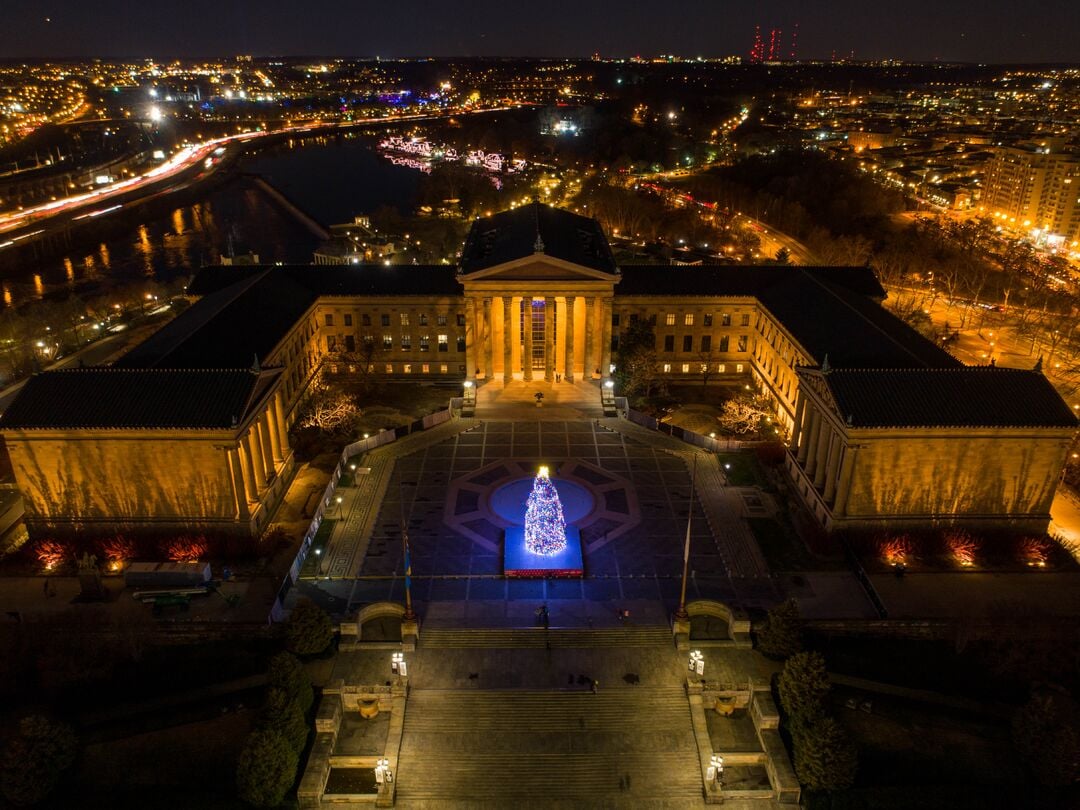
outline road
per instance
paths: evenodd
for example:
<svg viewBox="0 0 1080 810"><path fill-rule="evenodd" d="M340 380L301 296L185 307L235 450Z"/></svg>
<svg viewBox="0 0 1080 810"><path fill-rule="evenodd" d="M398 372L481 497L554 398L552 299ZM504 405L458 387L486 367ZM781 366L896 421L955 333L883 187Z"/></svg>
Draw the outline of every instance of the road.
<svg viewBox="0 0 1080 810"><path fill-rule="evenodd" d="M763 258L773 258L782 247L789 252L789 263L810 266L818 264L817 259L808 247L794 238L775 229L758 220L742 214L737 214L735 220L740 221L752 231L761 241L761 247L760 252Z"/></svg>
<svg viewBox="0 0 1080 810"><path fill-rule="evenodd" d="M139 176L118 181L94 190L77 194L24 209L0 214L0 250L16 246L20 241L42 235L47 229L85 219L108 215L135 201L200 180L220 167L230 157L261 139L329 132L385 123L413 122L439 119L454 115L491 113L513 109L507 106L432 115L398 116L354 122L300 125L265 131L249 131L184 146L165 161Z"/></svg>

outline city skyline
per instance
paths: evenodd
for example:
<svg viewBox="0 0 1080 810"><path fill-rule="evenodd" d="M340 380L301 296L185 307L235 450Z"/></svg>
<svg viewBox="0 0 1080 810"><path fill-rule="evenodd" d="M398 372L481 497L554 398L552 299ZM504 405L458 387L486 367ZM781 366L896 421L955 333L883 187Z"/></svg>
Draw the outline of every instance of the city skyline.
<svg viewBox="0 0 1080 810"><path fill-rule="evenodd" d="M690 57L750 56L756 25L767 39L773 29L781 31L784 58L790 58L790 32L798 25L798 58L809 60L840 58L1011 63L1048 63L1076 61L1075 41L1080 34L1080 16L1064 2L1039 5L1017 15L1014 5L1000 0L942 5L923 1L869 6L845 0L832 4L827 13L797 0L742 7L726 3L707 8L684 0L664 6L662 15L653 4L637 0L552 6L550 15L523 21L490 0L470 4L467 9L448 12L432 3L416 2L389 7L341 6L328 0L306 3L303 15L281 0L271 0L254 9L235 1L224 5L197 0L178 15L163 6L109 0L89 6L69 0L41 4L19 1L4 15L8 24L0 31L0 52L12 58L213 56L237 53L358 57L584 57L597 53L605 57L653 56L669 53Z"/></svg>

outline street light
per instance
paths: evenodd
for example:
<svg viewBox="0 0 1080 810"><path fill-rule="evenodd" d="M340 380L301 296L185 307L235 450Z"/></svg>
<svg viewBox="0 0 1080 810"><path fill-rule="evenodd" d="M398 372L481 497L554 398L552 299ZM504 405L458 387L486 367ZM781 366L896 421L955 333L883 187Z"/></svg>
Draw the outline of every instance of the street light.
<svg viewBox="0 0 1080 810"><path fill-rule="evenodd" d="M375 775L377 784L380 785L388 784L393 782L393 774L389 764L389 760L385 758L379 758L375 768Z"/></svg>
<svg viewBox="0 0 1080 810"><path fill-rule="evenodd" d="M707 780L711 783L712 789L716 790L722 787L722 781L724 765L723 755L712 755L710 764L707 775Z"/></svg>
<svg viewBox="0 0 1080 810"><path fill-rule="evenodd" d="M696 672L699 675L703 675L704 669L704 658L700 650L694 650L689 653L688 670L692 672Z"/></svg>
<svg viewBox="0 0 1080 810"><path fill-rule="evenodd" d="M391 666L392 672L400 677L408 677L407 670L407 663L402 652L396 652L392 654Z"/></svg>

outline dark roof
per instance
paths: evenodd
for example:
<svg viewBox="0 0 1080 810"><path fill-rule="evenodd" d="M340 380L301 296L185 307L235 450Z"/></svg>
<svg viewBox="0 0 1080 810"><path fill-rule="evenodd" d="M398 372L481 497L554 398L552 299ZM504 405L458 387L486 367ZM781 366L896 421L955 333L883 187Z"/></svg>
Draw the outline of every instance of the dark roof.
<svg viewBox="0 0 1080 810"><path fill-rule="evenodd" d="M614 274L618 271L605 236L597 220L536 202L518 208L477 219L469 231L461 257L461 273L466 274L540 253L582 266Z"/></svg>
<svg viewBox="0 0 1080 810"><path fill-rule="evenodd" d="M204 297L117 362L118 367L199 367L232 368L251 366L257 357L262 363L319 296L348 295L461 295L461 290L453 266L371 265L299 265L263 267L214 267L201 270L189 285L188 293Z"/></svg>
<svg viewBox="0 0 1080 810"><path fill-rule="evenodd" d="M0 418L0 429L103 428L161 428L228 429L243 421L249 410L262 396L279 374L280 370L256 372L243 369L124 369L95 367L49 371L32 376Z"/></svg>
<svg viewBox="0 0 1080 810"><path fill-rule="evenodd" d="M827 356L832 367L959 367L961 363L876 303L886 295L872 270L862 267L840 267L624 266L616 295L681 296L751 296L757 298L819 364Z"/></svg>
<svg viewBox="0 0 1080 810"><path fill-rule="evenodd" d="M949 369L935 368L913 369L833 369L821 375L831 391L841 415L854 427L1077 427L1077 417L1040 371L973 366Z"/></svg>

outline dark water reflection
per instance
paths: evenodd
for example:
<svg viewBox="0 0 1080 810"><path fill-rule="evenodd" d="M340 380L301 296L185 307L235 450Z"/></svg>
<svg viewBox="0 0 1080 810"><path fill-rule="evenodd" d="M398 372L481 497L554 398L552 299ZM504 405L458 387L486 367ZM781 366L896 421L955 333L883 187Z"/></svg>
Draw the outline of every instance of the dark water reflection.
<svg viewBox="0 0 1080 810"><path fill-rule="evenodd" d="M254 252L262 262L310 262L319 238L258 188L248 176L238 176L193 204L179 207L160 219L147 220L124 235L58 258L30 264L25 271L1 282L4 302L17 305L37 298L73 292L85 298L149 279L165 283L191 274L203 265L217 263L224 254ZM353 137L294 142L243 158L239 171L260 174L322 225L351 220L354 215L368 213L387 203L407 212L414 204L419 172L389 164L371 150L372 139Z"/></svg>

